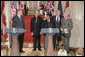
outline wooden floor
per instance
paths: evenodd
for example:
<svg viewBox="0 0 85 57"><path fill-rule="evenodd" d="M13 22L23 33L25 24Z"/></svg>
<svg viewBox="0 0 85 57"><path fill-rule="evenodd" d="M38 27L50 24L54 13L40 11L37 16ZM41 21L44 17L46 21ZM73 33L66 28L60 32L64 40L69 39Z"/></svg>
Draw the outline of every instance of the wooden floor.
<svg viewBox="0 0 85 57"><path fill-rule="evenodd" d="M42 48L42 51L37 51L39 50L33 51L32 52L33 48L24 48L22 49L26 52L24 53L19 54L22 56L44 56L45 52L44 54L44 48ZM71 50L69 54L68 52L68 56L75 56L74 52L72 51ZM5 54L2 55L6 56L6 51L4 49L0 50ZM9 48L8 56L10 56L10 50ZM55 51L56 57L57 55L57 51Z"/></svg>

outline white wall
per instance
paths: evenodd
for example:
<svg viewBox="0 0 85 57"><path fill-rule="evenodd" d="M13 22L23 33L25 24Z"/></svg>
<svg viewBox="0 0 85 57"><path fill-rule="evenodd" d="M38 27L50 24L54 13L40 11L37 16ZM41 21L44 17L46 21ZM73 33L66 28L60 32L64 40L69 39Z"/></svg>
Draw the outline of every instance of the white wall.
<svg viewBox="0 0 85 57"><path fill-rule="evenodd" d="M70 40L70 46L75 47L84 47L84 2L82 1L73 1L71 2L70 3L70 9L71 17L73 21L73 25L72 36Z"/></svg>

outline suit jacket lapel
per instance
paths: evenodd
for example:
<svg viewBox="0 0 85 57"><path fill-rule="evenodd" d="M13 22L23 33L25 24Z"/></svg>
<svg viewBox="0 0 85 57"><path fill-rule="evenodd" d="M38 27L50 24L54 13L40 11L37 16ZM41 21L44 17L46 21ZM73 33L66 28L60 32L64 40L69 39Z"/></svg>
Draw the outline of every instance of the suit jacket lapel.
<svg viewBox="0 0 85 57"><path fill-rule="evenodd" d="M54 18L56 22L56 15Z"/></svg>
<svg viewBox="0 0 85 57"><path fill-rule="evenodd" d="M17 15L17 19L20 20L20 19Z"/></svg>

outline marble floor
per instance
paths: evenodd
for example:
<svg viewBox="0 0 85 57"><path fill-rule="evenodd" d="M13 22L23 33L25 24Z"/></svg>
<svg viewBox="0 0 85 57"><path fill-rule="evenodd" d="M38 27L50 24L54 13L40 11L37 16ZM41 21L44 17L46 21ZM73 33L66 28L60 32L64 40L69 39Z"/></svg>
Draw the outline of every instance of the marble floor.
<svg viewBox="0 0 85 57"><path fill-rule="evenodd" d="M41 51L37 51L39 50L33 51L32 52L33 48L24 48L22 49L26 52L24 53L20 53L20 56L44 56L45 52L44 54L44 48L40 48L43 50ZM68 56L75 56L74 52L72 51L71 50L69 54L68 52ZM6 52L3 48L1 51L2 52L4 56L6 56ZM10 50L9 48L8 56L10 56ZM55 51L55 55L57 56L57 51Z"/></svg>

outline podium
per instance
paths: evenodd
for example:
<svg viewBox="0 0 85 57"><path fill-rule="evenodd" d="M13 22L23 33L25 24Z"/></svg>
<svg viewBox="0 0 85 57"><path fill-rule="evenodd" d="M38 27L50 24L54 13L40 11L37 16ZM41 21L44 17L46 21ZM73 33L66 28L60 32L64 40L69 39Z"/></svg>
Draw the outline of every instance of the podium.
<svg viewBox="0 0 85 57"><path fill-rule="evenodd" d="M11 28L7 29L6 27L5 32L6 33L8 33L12 35L12 44L11 51L10 55L13 56L20 56L19 51L18 39L18 35L21 33L24 33L26 31L24 29L20 28Z"/></svg>
<svg viewBox="0 0 85 57"><path fill-rule="evenodd" d="M45 51L45 56L55 56L53 45L53 39L52 38L54 37L52 37L55 33L59 33L59 28L42 28L41 31L41 33L46 34L47 40L45 44L46 44Z"/></svg>

